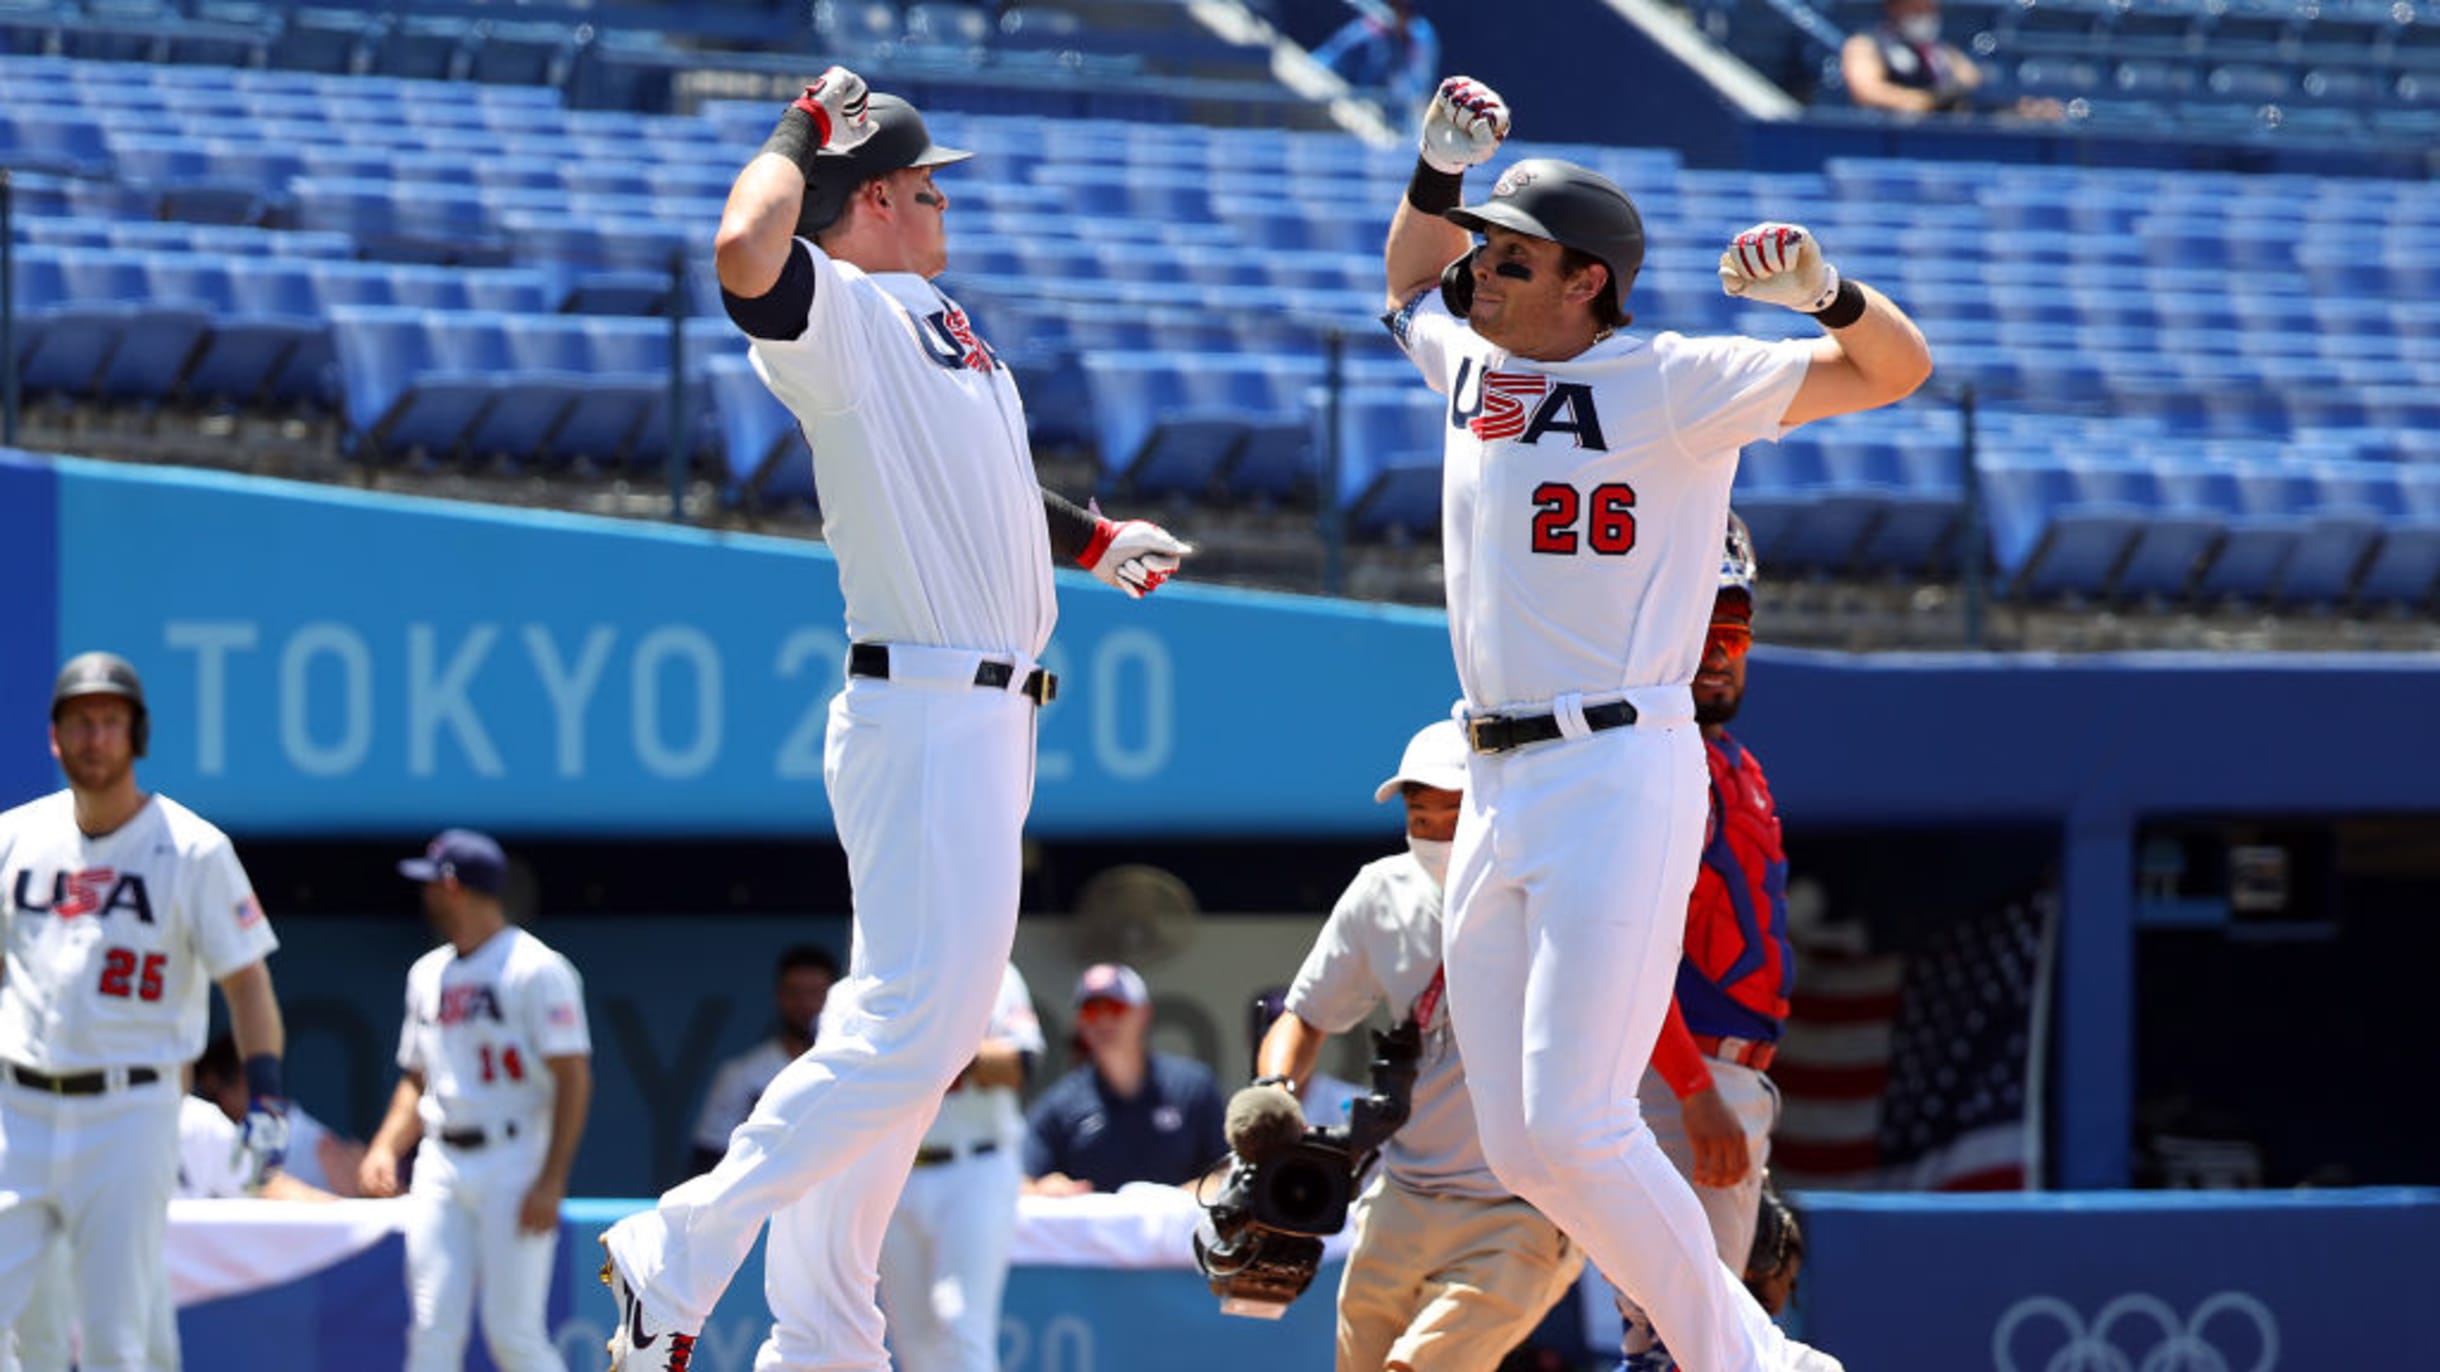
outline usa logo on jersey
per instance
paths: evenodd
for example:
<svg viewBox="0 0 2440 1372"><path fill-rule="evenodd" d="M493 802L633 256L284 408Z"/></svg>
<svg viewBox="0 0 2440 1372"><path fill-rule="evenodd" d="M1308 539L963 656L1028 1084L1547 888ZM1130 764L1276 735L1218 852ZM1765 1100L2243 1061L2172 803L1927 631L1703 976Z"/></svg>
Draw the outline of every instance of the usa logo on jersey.
<svg viewBox="0 0 2440 1372"><path fill-rule="evenodd" d="M1478 375L1474 358L1463 358L1450 391L1449 421L1452 428L1464 429L1486 442L1512 439L1523 445L1535 445L1546 433L1567 433L1578 448L1607 452L1607 444L1590 384L1561 381L1539 372L1482 369ZM1472 398L1468 398L1469 380L1473 382Z"/></svg>
<svg viewBox="0 0 2440 1372"><path fill-rule="evenodd" d="M944 308L922 317L919 335L928 356L938 365L951 370L964 369L987 373L999 365L998 353L975 334L970 319L962 309L944 301Z"/></svg>
<svg viewBox="0 0 2440 1372"><path fill-rule="evenodd" d="M141 923L152 924L155 920L143 875L134 871L122 874L109 867L56 872L50 880L50 900L46 903L35 898L35 876L29 867L18 870L14 884L14 903L18 909L30 913L49 913L63 920L91 914L106 915L118 910L130 911Z"/></svg>

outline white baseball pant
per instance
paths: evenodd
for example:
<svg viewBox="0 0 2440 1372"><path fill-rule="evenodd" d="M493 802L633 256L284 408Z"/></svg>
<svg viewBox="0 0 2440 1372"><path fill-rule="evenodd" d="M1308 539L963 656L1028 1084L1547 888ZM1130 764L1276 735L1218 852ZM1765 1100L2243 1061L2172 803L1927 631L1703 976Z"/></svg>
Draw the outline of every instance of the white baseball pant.
<svg viewBox="0 0 2440 1372"><path fill-rule="evenodd" d="M1443 937L1449 1005L1487 1159L1502 1183L1548 1215L1647 1310L1686 1372L1769 1372L1836 1365L1788 1340L1722 1263L1693 1190L1663 1155L1636 1104L1636 1094L1669 1004L1708 811L1709 771L1685 691L1638 693L1639 724L1590 734L1573 714L1560 741L1472 759L1448 883L1450 912Z"/></svg>
<svg viewBox="0 0 2440 1372"><path fill-rule="evenodd" d="M63 1242L84 1372L143 1372L153 1365L150 1348L157 1336L156 1307L169 1304L163 1246L178 1162L176 1126L180 1095L177 1074L172 1070L155 1082L89 1096L60 1096L20 1086L11 1078L0 1075L0 1327L13 1327L41 1274L45 1251L53 1242Z"/></svg>
<svg viewBox="0 0 2440 1372"><path fill-rule="evenodd" d="M767 1218L766 1287L776 1322L755 1363L762 1372L888 1372L882 1318L875 1292L881 1244L917 1147L947 1087L982 1043L1013 941L1021 875L1021 832L1032 791L1036 707L1022 694L973 686L974 655L936 654L965 660L964 678L908 679L893 655L893 680L854 678L831 705L824 770L839 836L849 862L854 907L851 964L831 999L844 1002L831 1031L774 1079L714 1170L665 1193L656 1209L619 1222L606 1237L613 1259L653 1321L688 1333L700 1329Z"/></svg>
<svg viewBox="0 0 2440 1372"><path fill-rule="evenodd" d="M408 1336L407 1372L460 1372L478 1297L487 1350L501 1372L567 1372L548 1331L546 1307L556 1254L557 1230L532 1235L519 1230L523 1198L540 1172L548 1147L547 1129L527 1126L515 1139L500 1139L478 1149L455 1148L428 1137L417 1150L404 1231L411 1320Z"/></svg>
<svg viewBox="0 0 2440 1372"><path fill-rule="evenodd" d="M76 1363L67 1249L64 1242L55 1242L47 1248L34 1289L29 1293L13 1327L0 1334L0 1372L70 1372ZM161 1300L154 1303L149 1339L148 1372L181 1372L181 1359L175 1309L165 1264L160 1279Z"/></svg>
<svg viewBox="0 0 2440 1372"><path fill-rule="evenodd" d="M889 1342L901 1372L998 1372L998 1337L1003 1294L1017 1227L1022 1174L1017 1152L1003 1146L990 1154L969 1154L912 1171L889 1225L881 1254L880 1289L889 1329Z"/></svg>
<svg viewBox="0 0 2440 1372"><path fill-rule="evenodd" d="M1742 1125L1750 1164L1743 1179L1731 1187L1693 1186L1693 1191L1704 1212L1722 1262L1740 1276L1746 1269L1755 1235L1764 1171L1768 1161L1770 1134L1779 1114L1779 1093L1762 1072L1737 1064L1714 1060L1708 1063L1716 1089ZM1639 1092L1641 1111L1663 1153L1684 1177L1691 1179L1694 1168L1693 1150L1685 1129L1682 1108L1670 1086L1657 1073L1647 1072ZM1620 1291L1616 1306L1625 1323L1624 1350L1631 1354L1649 1350L1655 1339L1649 1318Z"/></svg>

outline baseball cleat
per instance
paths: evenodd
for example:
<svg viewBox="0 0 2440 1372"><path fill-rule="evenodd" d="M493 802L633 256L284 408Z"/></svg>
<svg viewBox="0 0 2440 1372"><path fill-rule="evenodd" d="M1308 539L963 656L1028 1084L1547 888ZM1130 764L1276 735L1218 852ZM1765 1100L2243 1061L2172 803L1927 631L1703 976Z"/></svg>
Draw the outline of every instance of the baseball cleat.
<svg viewBox="0 0 2440 1372"><path fill-rule="evenodd" d="M617 1327L607 1343L610 1372L688 1372L696 1336L669 1330L653 1330L639 1299L607 1255L600 1271L601 1282L611 1290L618 1308Z"/></svg>

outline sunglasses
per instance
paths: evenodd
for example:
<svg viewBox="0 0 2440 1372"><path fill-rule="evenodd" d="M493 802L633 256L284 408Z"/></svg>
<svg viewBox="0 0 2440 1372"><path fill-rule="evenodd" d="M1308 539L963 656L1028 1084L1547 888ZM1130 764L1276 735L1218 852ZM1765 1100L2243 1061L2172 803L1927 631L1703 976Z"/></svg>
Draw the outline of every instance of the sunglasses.
<svg viewBox="0 0 2440 1372"><path fill-rule="evenodd" d="M1715 621L1709 626L1706 642L1706 655L1715 650L1733 661L1745 657L1752 646L1753 632L1750 624L1727 621Z"/></svg>
<svg viewBox="0 0 2440 1372"><path fill-rule="evenodd" d="M1094 999L1086 1002L1076 1010L1076 1017L1080 1023L1113 1021L1124 1017L1130 1009L1124 1002L1110 999Z"/></svg>

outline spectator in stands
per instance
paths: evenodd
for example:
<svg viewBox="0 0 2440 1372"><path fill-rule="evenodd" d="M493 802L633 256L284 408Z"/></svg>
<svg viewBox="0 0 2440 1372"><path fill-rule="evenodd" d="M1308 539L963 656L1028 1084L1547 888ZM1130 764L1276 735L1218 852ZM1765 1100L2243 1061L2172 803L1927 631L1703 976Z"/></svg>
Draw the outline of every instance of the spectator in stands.
<svg viewBox="0 0 2440 1372"><path fill-rule="evenodd" d="M1351 86L1397 111L1408 111L1418 107L1430 96L1439 79L1439 44L1435 28L1411 0L1349 0L1358 13L1312 52L1314 59L1346 80Z"/></svg>
<svg viewBox="0 0 2440 1372"><path fill-rule="evenodd" d="M299 1102L290 1101L290 1148L280 1171L315 1196L353 1197L358 1194L356 1179L365 1149L363 1143L335 1132L305 1110ZM213 1038L193 1067L193 1094L216 1105L233 1126L243 1121L249 1095L233 1037L225 1032ZM184 1146L190 1132L183 1115L181 1126L182 1154L192 1155ZM180 1195L196 1194L181 1186Z"/></svg>
<svg viewBox="0 0 2440 1372"><path fill-rule="evenodd" d="M1851 98L1858 107L1910 114L1971 112L1984 80L1980 67L1956 45L1942 41L1939 0L1884 0L1881 21L1872 32L1850 35L1841 52L1841 72ZM2055 120L2064 117L2065 109L2055 100L2029 99L2016 100L2009 111L2026 118Z"/></svg>
<svg viewBox="0 0 2440 1372"><path fill-rule="evenodd" d="M1224 1103L1211 1070L1203 1064L1147 1049L1152 1007L1141 975L1121 964L1098 964L1082 974L1073 997L1076 1020L1074 1047L1086 1059L1044 1092L1028 1114L1024 1159L1029 1194L1061 1196L1113 1191L1133 1181L1189 1185L1228 1153L1223 1131Z"/></svg>
<svg viewBox="0 0 2440 1372"><path fill-rule="evenodd" d="M751 1049L721 1063L708 1090L694 1132L690 1176L708 1172L725 1153L731 1132L747 1118L757 1100L781 1070L813 1045L816 1024L840 971L836 960L825 948L800 944L783 952L775 968L773 995L774 1017L771 1035Z"/></svg>

